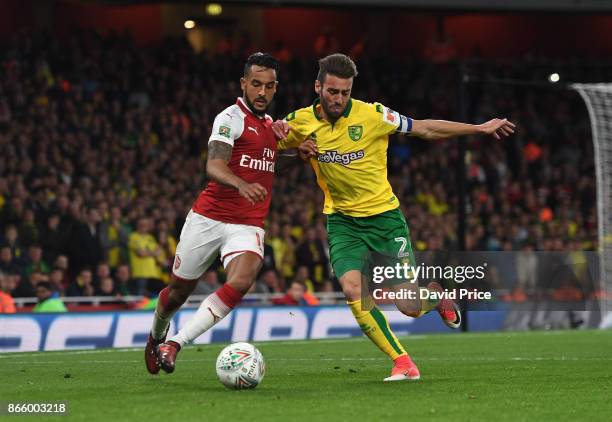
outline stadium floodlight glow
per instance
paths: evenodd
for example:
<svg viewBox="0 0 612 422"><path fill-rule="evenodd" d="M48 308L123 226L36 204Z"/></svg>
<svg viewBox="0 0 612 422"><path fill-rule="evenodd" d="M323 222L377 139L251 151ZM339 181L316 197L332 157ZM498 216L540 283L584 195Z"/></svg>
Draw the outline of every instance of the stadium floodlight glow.
<svg viewBox="0 0 612 422"><path fill-rule="evenodd" d="M191 20L186 20L184 23L185 30L186 29L192 29L196 26L195 21Z"/></svg>
<svg viewBox="0 0 612 422"><path fill-rule="evenodd" d="M217 16L221 14L222 12L222 8L221 4L215 3L210 3L205 6L205 10L207 15L213 16Z"/></svg>
<svg viewBox="0 0 612 422"><path fill-rule="evenodd" d="M551 83L555 83L559 82L560 78L560 75L557 73L551 73L548 78Z"/></svg>

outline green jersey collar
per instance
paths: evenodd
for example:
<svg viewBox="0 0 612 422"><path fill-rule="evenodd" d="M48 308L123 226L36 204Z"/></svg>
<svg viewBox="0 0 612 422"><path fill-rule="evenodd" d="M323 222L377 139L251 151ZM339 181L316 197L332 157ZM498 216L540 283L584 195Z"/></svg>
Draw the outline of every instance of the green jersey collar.
<svg viewBox="0 0 612 422"><path fill-rule="evenodd" d="M315 116L317 120L321 121L322 119L318 112L317 111L317 107L320 103L320 97L319 97L314 100L312 107L314 116ZM348 103L343 114L343 117L348 118L351 110L352 108L352 98L350 98Z"/></svg>

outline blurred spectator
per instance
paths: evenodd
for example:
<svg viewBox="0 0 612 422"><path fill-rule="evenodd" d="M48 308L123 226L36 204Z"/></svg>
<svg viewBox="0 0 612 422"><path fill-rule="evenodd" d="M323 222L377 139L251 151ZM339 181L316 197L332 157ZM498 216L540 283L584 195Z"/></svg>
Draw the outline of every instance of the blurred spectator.
<svg viewBox="0 0 612 422"><path fill-rule="evenodd" d="M61 254L66 249L65 241L67 235L60 230L60 219L59 214L49 214L47 219L46 226L43 228L39 237L39 242L43 250L43 259L47 262L54 262L57 256Z"/></svg>
<svg viewBox="0 0 612 422"><path fill-rule="evenodd" d="M273 268L269 268L268 270L262 271L250 291L252 293L281 293L283 290L281 286L279 278L277 272Z"/></svg>
<svg viewBox="0 0 612 422"><path fill-rule="evenodd" d="M32 312L44 313L49 312L68 312L62 300L58 297L56 292L54 292L52 285L48 281L44 281L37 284L36 289L36 295L38 302L33 309Z"/></svg>
<svg viewBox="0 0 612 422"><path fill-rule="evenodd" d="M305 306L317 306L319 303L318 299L314 296L306 291L306 286L302 283L297 281L293 281L290 286L286 293L283 297L279 298L273 298L272 300L273 304L278 305Z"/></svg>
<svg viewBox="0 0 612 422"><path fill-rule="evenodd" d="M287 279L293 277L295 272L296 256L295 252L296 246L296 241L292 234L292 226L289 224L284 224L282 230L282 246L283 250L280 271L283 278Z"/></svg>
<svg viewBox="0 0 612 422"><path fill-rule="evenodd" d="M81 297L90 296L94 296L95 290L94 288L92 271L88 268L83 268L72 282L69 287L67 291L67 296L77 296Z"/></svg>
<svg viewBox="0 0 612 422"><path fill-rule="evenodd" d="M221 287L217 271L210 269L204 273L197 284L195 289L192 294L197 295L209 295L215 292L219 288Z"/></svg>
<svg viewBox="0 0 612 422"><path fill-rule="evenodd" d="M135 283L132 282L130 272L130 267L126 264L122 264L117 267L114 278L115 282L116 291L123 296L127 296L136 293L136 289Z"/></svg>
<svg viewBox="0 0 612 422"><path fill-rule="evenodd" d="M20 272L19 266L17 262L13 258L12 251L9 246L2 246L0 249L0 272L8 274L14 274Z"/></svg>
<svg viewBox="0 0 612 422"><path fill-rule="evenodd" d="M78 219L74 222L70 234L68 250L68 255L71 266L71 270L78 271L85 267L94 268L103 258L103 253L101 245L99 227L101 219L98 211L94 208L83 210L83 215L84 219L82 221ZM77 204L74 204L73 210L77 219L80 214L80 210Z"/></svg>
<svg viewBox="0 0 612 422"><path fill-rule="evenodd" d="M39 238L39 233L38 228L36 224L34 211L28 208L24 210L23 214L23 218L20 224L18 229L19 237L21 243L25 248L37 242Z"/></svg>
<svg viewBox="0 0 612 422"><path fill-rule="evenodd" d="M9 277L0 271L0 314L5 313L15 313L16 311L14 301L10 293Z"/></svg>
<svg viewBox="0 0 612 422"><path fill-rule="evenodd" d="M172 267L174 256L176 252L177 242L176 238L168 231L168 224L162 220L158 222L157 233L157 241L160 249L160 253L156 257L160 270L160 280L167 284L170 280L170 272Z"/></svg>
<svg viewBox="0 0 612 422"><path fill-rule="evenodd" d="M111 277L111 270L107 262L100 262L96 267L96 273L94 279L94 285L99 286L100 282L105 278Z"/></svg>
<svg viewBox="0 0 612 422"><path fill-rule="evenodd" d="M295 277L293 281L297 281L305 286L309 292L314 292L314 284L310 276L309 268L303 265L299 265L296 271Z"/></svg>
<svg viewBox="0 0 612 422"><path fill-rule="evenodd" d="M18 291L17 287L18 287L21 281L21 276L18 274L5 274L5 281L7 284L7 291L14 297L18 297L17 293ZM32 295L29 296L32 297Z"/></svg>
<svg viewBox="0 0 612 422"><path fill-rule="evenodd" d="M280 231L279 224L274 221L269 224L266 233L265 244L270 246L272 250L272 253L267 255L274 258L274 268L278 270L283 267L283 261L287 248L285 241L280 237ZM272 266L271 262L268 266Z"/></svg>
<svg viewBox="0 0 612 422"><path fill-rule="evenodd" d="M137 231L131 234L128 241L130 256L130 261L132 272L132 277L135 284L137 294L144 294L145 289L150 291L155 290L159 291L161 286L159 286L160 275L160 271L157 259L162 255L162 251L154 236L150 232L150 218L146 217L138 218Z"/></svg>
<svg viewBox="0 0 612 422"><path fill-rule="evenodd" d="M269 244L264 242L264 254L263 259L262 266L260 270L260 274L266 271L271 270L276 271L276 266L275 253L273 247Z"/></svg>
<svg viewBox="0 0 612 422"><path fill-rule="evenodd" d="M99 285L95 292L95 296L111 296L115 297L118 293L115 287L114 280L110 276L106 276L100 280Z"/></svg>
<svg viewBox="0 0 612 422"><path fill-rule="evenodd" d="M12 197L8 203L2 208L2 217L0 220L5 228L7 224L8 226L7 228L11 226L15 228L22 222L24 215L24 208L22 199L19 197ZM26 157L26 159L22 161L22 166L19 170L25 171L29 171L27 164L29 161ZM14 237L17 238L17 233L15 233Z"/></svg>
<svg viewBox="0 0 612 422"><path fill-rule="evenodd" d="M24 275L27 278L29 278L33 272L38 272L48 274L51 269L49 265L42 258L42 249L39 245L31 245L28 249L28 255L25 266Z"/></svg>
<svg viewBox="0 0 612 422"><path fill-rule="evenodd" d="M330 281L328 280L323 283L322 288L320 291L323 293L331 293L335 291L333 283Z"/></svg>
<svg viewBox="0 0 612 422"><path fill-rule="evenodd" d="M325 252L325 248L322 241L317 237L317 233L315 227L309 227L306 231L301 243L297 246L296 256L297 260L302 266L307 268L308 276L308 280L303 280L307 286L309 291L320 290L323 282L329 277L328 270L329 266L329 262Z"/></svg>
<svg viewBox="0 0 612 422"><path fill-rule="evenodd" d="M65 255L59 255L55 260L53 267L56 268L61 269L64 273L64 277L66 278L68 273L69 267L69 261L67 256Z"/></svg>
<svg viewBox="0 0 612 422"><path fill-rule="evenodd" d="M69 285L69 283L64 271L60 268L54 267L49 275L49 280L54 290L58 292L61 296L65 295L67 289Z"/></svg>
<svg viewBox="0 0 612 422"><path fill-rule="evenodd" d="M12 253L13 258L18 261L22 260L22 256L23 250L22 246L18 238L18 233L17 229L14 225L10 225L6 228L2 242L2 246L6 246L10 248Z"/></svg>
<svg viewBox="0 0 612 422"><path fill-rule="evenodd" d="M126 251L129 235L129 230L127 226L122 220L122 215L120 207L114 205L110 210L110 215L108 219L104 219L101 225L100 232L101 245L111 269L115 269L119 264L128 262Z"/></svg>

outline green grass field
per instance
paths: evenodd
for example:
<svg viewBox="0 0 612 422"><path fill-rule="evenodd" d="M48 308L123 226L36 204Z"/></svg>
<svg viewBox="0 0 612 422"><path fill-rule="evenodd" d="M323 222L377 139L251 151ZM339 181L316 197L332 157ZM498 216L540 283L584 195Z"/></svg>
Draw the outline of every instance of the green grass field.
<svg viewBox="0 0 612 422"><path fill-rule="evenodd" d="M390 370L390 363L365 339L261 343L257 344L267 361L267 374L262 384L254 390L228 391L216 380L214 362L223 345L197 346L188 347L180 353L175 373L171 375L149 376L144 367L141 349L4 354L0 355L0 401L39 402L65 400L69 402L69 419L93 421L120 420L255 420L259 421L292 420L324 421L335 420L373 421L390 420L530 420L612 420L612 331L568 331L551 332L474 334L412 336L401 339L420 368L422 379L414 382L382 383Z"/></svg>

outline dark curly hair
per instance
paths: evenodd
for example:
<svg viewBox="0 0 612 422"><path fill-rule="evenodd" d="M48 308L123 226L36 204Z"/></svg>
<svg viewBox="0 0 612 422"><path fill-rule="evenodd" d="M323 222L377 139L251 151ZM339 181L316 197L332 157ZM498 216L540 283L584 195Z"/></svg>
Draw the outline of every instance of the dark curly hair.
<svg viewBox="0 0 612 422"><path fill-rule="evenodd" d="M249 56L245 64L244 71L244 76L247 76L251 70L251 66L255 65L267 68L272 69L278 72L279 63L277 59L268 53L257 52Z"/></svg>

